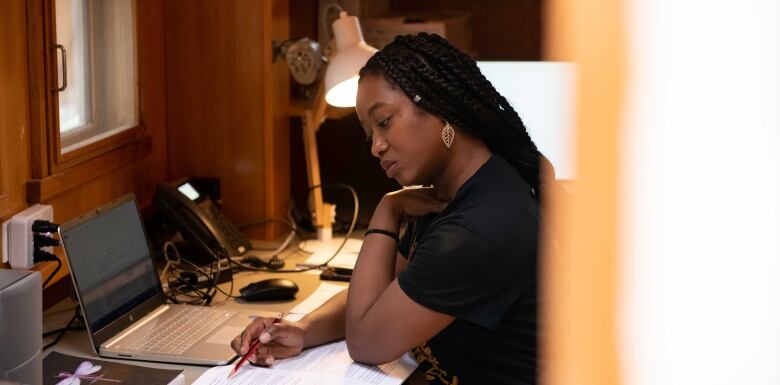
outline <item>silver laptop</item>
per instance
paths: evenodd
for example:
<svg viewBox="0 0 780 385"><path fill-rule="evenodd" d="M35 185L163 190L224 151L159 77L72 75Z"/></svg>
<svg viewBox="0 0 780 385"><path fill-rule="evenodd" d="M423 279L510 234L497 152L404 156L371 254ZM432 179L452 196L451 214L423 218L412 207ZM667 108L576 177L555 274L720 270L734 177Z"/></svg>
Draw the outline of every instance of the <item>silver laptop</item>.
<svg viewBox="0 0 780 385"><path fill-rule="evenodd" d="M252 321L248 314L237 311L198 306L168 304L153 262L151 249L133 194L130 194L70 221L60 227L60 238L65 250L73 281L92 346L98 355L108 357L206 365L220 365L228 363L235 355L228 343Z"/></svg>

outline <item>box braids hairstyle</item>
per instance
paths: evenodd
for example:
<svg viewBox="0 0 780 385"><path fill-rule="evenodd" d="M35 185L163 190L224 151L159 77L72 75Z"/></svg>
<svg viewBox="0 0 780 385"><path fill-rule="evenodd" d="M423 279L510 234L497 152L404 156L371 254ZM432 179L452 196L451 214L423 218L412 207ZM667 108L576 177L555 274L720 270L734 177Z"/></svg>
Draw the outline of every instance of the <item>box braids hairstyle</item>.
<svg viewBox="0 0 780 385"><path fill-rule="evenodd" d="M388 45L374 55L360 71L361 78L367 75L383 76L391 85L399 87L418 107L445 120L485 142L489 149L511 163L520 175L530 185L537 200L540 195L539 159L541 155L529 135L521 119L509 103L482 74L477 66L476 61L436 34L420 33L416 35L398 36Z"/></svg>

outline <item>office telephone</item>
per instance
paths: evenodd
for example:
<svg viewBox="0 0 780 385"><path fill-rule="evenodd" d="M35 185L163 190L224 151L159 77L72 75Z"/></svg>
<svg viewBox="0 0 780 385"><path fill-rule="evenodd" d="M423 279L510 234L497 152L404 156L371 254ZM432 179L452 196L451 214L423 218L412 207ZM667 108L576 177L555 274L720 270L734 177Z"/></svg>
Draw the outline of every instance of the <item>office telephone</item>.
<svg viewBox="0 0 780 385"><path fill-rule="evenodd" d="M222 212L203 189L199 190L191 180L183 180L175 183L158 185L155 194L155 202L169 223L181 233L184 240L188 242L194 254L200 262L213 262L222 258L243 255L251 249L251 243L240 231Z"/></svg>

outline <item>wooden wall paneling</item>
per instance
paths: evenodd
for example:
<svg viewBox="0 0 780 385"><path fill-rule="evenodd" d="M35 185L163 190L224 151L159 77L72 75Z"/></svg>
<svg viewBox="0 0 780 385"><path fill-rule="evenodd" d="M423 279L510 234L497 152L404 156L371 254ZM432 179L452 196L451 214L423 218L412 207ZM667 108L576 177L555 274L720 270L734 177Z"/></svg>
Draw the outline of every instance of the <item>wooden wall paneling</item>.
<svg viewBox="0 0 780 385"><path fill-rule="evenodd" d="M390 8L392 12L405 12L447 10L469 11L472 16L475 49L480 60L541 60L542 8L542 0L494 0L478 2L467 0L430 0L426 1L406 0L390 0Z"/></svg>
<svg viewBox="0 0 780 385"><path fill-rule="evenodd" d="M139 198L142 207L146 207L153 197L156 185L168 179L167 168L166 104L165 95L165 55L164 36L165 14L163 4L157 0L137 0L137 13L139 20L137 27L138 41L138 71L141 103L140 112L141 124L145 130L144 135L151 140L151 153L136 163L136 194Z"/></svg>
<svg viewBox="0 0 780 385"><path fill-rule="evenodd" d="M308 37L317 40L317 29L318 17L317 2L310 0L287 0L292 11L291 16L289 19L289 29L291 38L299 38Z"/></svg>
<svg viewBox="0 0 780 385"><path fill-rule="evenodd" d="M188 176L212 176L221 178L223 209L228 217L239 223L279 214L277 207L283 207L288 200L289 177L286 140L278 134L286 131L284 123L273 115L286 112L287 97L283 89L277 91L278 83L271 61L271 36L274 32L274 10L280 10L277 21L283 23L287 0L265 0L261 2L237 1L216 2L206 1L166 1L166 92L168 132L169 174L171 179ZM268 236L260 229L255 229L249 236Z"/></svg>
<svg viewBox="0 0 780 385"><path fill-rule="evenodd" d="M265 82L265 98L270 101L266 117L265 126L267 154L264 164L267 177L263 187L268 193L265 210L266 217L285 218L291 200L290 165L290 138L289 131L290 127L288 115L290 100L290 75L285 62L281 59L274 61L272 54L272 41L280 42L290 38L290 15L289 0L274 0L265 4L270 4L270 23L266 21L264 25L270 38L266 38L263 43L264 63L268 64L268 69L263 75L271 80ZM267 227L264 234L264 239L276 239L289 229L275 221L271 226Z"/></svg>
<svg viewBox="0 0 780 385"><path fill-rule="evenodd" d="M472 12L473 30L475 48L481 60L541 60L543 29L543 0L494 0L478 2L467 0L430 0L426 1L408 0L388 0L390 12L394 14L408 12L424 12L442 10L456 10ZM290 20L290 27L293 38L307 36L316 39L317 23L317 2L306 0L289 0L291 7L295 11Z"/></svg>
<svg viewBox="0 0 780 385"><path fill-rule="evenodd" d="M0 88L0 219L4 220L13 214L25 208L24 183L30 174L29 132L30 128L29 121L27 63L26 12L26 0L10 0L3 3L3 10L0 14L0 53Z"/></svg>
<svg viewBox="0 0 780 385"><path fill-rule="evenodd" d="M30 157L31 177L39 179L49 176L47 128L46 127L47 116L46 97L48 92L46 88L48 83L45 67L45 59L48 53L45 47L44 38L49 27L44 12L44 1L26 0L26 12L27 28L26 32L27 42L29 106L30 110Z"/></svg>
<svg viewBox="0 0 780 385"><path fill-rule="evenodd" d="M57 196L45 203L54 206L54 219L58 224L80 215L92 209L135 190L137 186L136 181L136 164L128 164L100 178L91 180L68 192ZM139 197L140 201L145 197Z"/></svg>

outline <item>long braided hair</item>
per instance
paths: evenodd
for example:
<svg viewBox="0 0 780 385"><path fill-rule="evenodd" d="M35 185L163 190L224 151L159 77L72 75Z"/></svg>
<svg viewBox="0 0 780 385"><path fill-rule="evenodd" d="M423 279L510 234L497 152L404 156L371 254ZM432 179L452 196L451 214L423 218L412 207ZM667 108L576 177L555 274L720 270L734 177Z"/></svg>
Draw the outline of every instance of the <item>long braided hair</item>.
<svg viewBox="0 0 780 385"><path fill-rule="evenodd" d="M489 149L511 163L520 175L532 188L537 199L540 195L539 159L540 155L519 116L508 102L483 75L477 66L476 61L436 34L420 33L416 35L397 36L391 43L371 57L359 73L361 78L367 75L381 75L392 84L397 86L422 109L445 120L485 142Z"/></svg>

